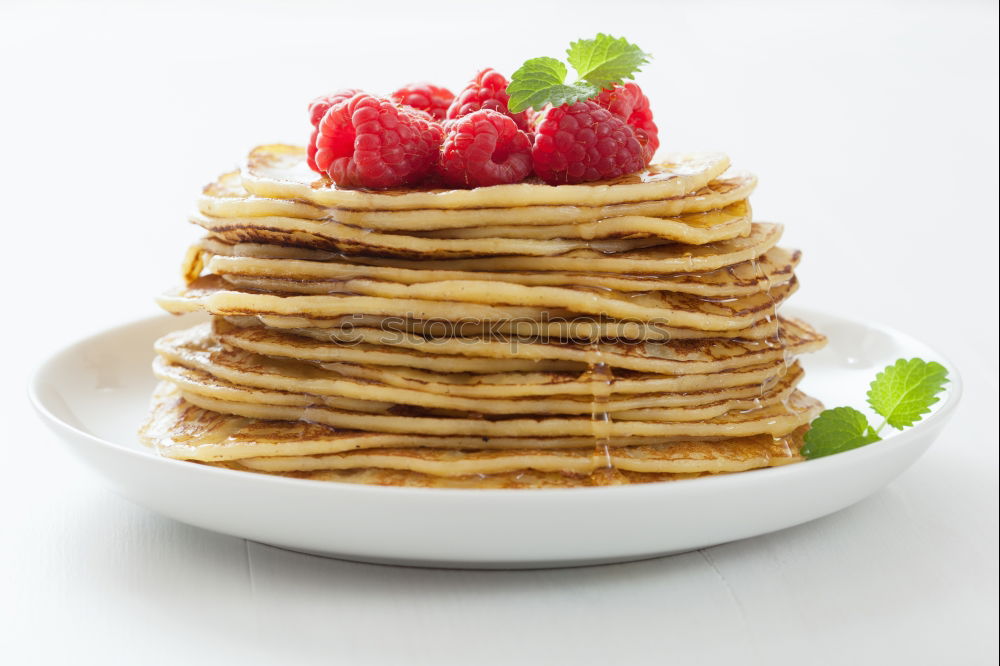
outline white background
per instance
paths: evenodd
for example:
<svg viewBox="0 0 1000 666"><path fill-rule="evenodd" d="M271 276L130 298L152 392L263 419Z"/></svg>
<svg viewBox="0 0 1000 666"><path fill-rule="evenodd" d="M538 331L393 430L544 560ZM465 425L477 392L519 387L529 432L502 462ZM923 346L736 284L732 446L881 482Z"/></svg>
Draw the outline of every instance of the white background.
<svg viewBox="0 0 1000 666"><path fill-rule="evenodd" d="M997 3L781 3L581 2L559 8L546 3L357 2L1 3L0 13L0 174L4 251L0 578L0 660L12 664L335 663L340 664L995 663L997 654ZM626 36L657 56L641 76L667 149L721 149L762 178L753 202L757 218L786 223L786 243L806 251L796 303L892 324L945 351L960 367L968 389L957 416L932 451L879 494L837 515L773 535L656 561L578 570L523 572L448 572L359 565L294 554L176 524L116 497L65 453L30 412L23 390L32 366L54 349L84 334L155 312L152 296L175 282L180 253L198 233L184 219L200 186L235 163L254 143L306 140L306 103L317 94L348 86L386 92L408 80L429 79L456 88L484 65L510 72L527 57L559 54L568 41L600 30Z"/></svg>

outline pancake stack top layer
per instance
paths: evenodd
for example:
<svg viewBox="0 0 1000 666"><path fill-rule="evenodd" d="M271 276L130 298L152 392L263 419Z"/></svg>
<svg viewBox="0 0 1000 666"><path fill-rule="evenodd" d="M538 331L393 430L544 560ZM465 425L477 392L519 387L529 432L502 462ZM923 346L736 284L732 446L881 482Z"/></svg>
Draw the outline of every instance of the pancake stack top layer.
<svg viewBox="0 0 1000 666"><path fill-rule="evenodd" d="M163 455L257 472L345 482L443 487L556 487L631 483L746 470L797 461L802 433L821 405L795 388L804 374L794 356L820 348L826 339L803 322L778 316L777 309L795 290L799 252L777 247L781 226L752 222L748 197L756 182L750 174L732 171L724 155L680 155L617 181L563 186L527 183L462 190L347 191L314 179L299 148L267 145L253 151L240 172L226 174L205 188L191 221L208 232L184 260L185 285L159 298L169 312L209 311L212 321L159 339L154 370L161 382L140 436Z"/></svg>

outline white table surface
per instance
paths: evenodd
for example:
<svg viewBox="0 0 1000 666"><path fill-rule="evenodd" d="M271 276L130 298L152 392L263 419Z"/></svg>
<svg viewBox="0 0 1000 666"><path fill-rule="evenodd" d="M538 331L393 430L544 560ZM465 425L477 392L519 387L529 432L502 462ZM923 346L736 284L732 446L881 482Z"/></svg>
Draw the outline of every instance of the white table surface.
<svg viewBox="0 0 1000 666"><path fill-rule="evenodd" d="M995 663L997 654L997 3L730 4L578 2L572 12L507 3L417 4L360 3L347 13L335 3L202 3L4 3L0 8L0 131L4 256L0 580L0 661L11 664L334 663L338 664ZM512 71L527 56L558 55L566 42L599 30L626 35L657 56L643 76L667 149L721 149L762 178L754 203L757 218L787 223L786 243L806 251L796 303L890 323L945 351L960 366L968 389L956 418L928 454L884 491L839 514L775 534L664 559L616 566L535 572L460 572L394 568L318 559L203 531L163 518L110 493L96 476L71 459L29 410L24 388L32 367L50 351L84 334L156 311L151 296L174 282L182 250L198 234L183 221L201 184L233 164L255 143L305 140L305 104L316 94L346 85L384 91L406 80L431 79L457 87L481 65Z"/></svg>

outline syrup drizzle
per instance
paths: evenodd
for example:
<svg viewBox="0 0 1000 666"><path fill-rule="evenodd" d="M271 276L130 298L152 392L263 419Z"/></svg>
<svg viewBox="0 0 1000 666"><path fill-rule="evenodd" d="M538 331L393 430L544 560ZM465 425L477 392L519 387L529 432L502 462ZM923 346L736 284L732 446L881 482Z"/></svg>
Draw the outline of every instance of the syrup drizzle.
<svg viewBox="0 0 1000 666"><path fill-rule="evenodd" d="M750 262L756 279L762 281L767 299L769 303L766 320L770 322L778 319L778 303L772 293L773 282L771 278L763 268L757 258L752 258ZM793 356L783 337L783 332L779 324L773 337L765 338L769 347L780 349L782 354L780 367L774 382L780 382L786 375ZM791 436L773 436L774 450L774 455L787 456L791 454ZM786 410L791 411L789 403L792 392L782 398L782 402ZM761 396L769 387L766 381L761 387ZM756 401L760 406L760 397Z"/></svg>
<svg viewBox="0 0 1000 666"><path fill-rule="evenodd" d="M611 418L608 408L608 403L614 378L612 370L604 360L599 341L591 341L587 351L588 381L591 391L591 427L594 446L592 467L595 475L602 474L610 477L614 469L610 449L610 440Z"/></svg>

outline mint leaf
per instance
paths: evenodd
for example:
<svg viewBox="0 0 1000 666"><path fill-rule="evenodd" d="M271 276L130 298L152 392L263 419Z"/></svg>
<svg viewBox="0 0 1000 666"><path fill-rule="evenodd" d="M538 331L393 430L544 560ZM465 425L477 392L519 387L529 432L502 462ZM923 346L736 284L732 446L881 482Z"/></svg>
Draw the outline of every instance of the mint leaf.
<svg viewBox="0 0 1000 666"><path fill-rule="evenodd" d="M937 396L942 390L947 380L947 370L938 362L927 362L919 358L907 359L900 359L877 375L868 392L868 402L875 411L886 419L886 423L899 430L922 419L923 415L930 411L930 406L939 401Z"/></svg>
<svg viewBox="0 0 1000 666"><path fill-rule="evenodd" d="M641 66L649 61L650 55L644 52L637 46L622 38L615 38L599 32L594 39L584 39L573 42L567 50L567 59L577 72L580 79L587 82L600 89L607 88L616 83L621 83L625 80L634 78L635 73L640 71Z"/></svg>
<svg viewBox="0 0 1000 666"><path fill-rule="evenodd" d="M881 440L880 436L869 424L865 415L856 409L849 407L838 407L833 409L825 410L814 420L804 437L805 443L800 452L805 457L811 459L838 453L863 446Z"/></svg>
<svg viewBox="0 0 1000 666"><path fill-rule="evenodd" d="M506 90L509 96L508 109L513 113L518 113L528 108L541 109L548 104L559 106L596 97L603 89L632 78L649 59L650 55L624 39L599 33L595 38L573 41L567 50L568 60L577 72L580 80L571 84L566 83L567 69L564 63L554 58L542 57L528 60L514 73Z"/></svg>
<svg viewBox="0 0 1000 666"><path fill-rule="evenodd" d="M565 84L567 69L562 62L553 58L540 57L528 60L513 75L507 89L509 95L508 108L512 113L517 113L529 108L541 109L547 104L558 106L589 98L598 94L601 90L583 81L572 85Z"/></svg>
<svg viewBox="0 0 1000 666"><path fill-rule="evenodd" d="M869 405L886 420L876 429L872 428L864 414L850 407L840 407L823 411L811 424L805 435L801 454L807 458L816 458L852 449L881 440L880 434L887 423L899 430L920 420L938 400L938 395L948 381L946 369L940 363L914 359L899 359L893 364L888 366L872 380L868 394Z"/></svg>

